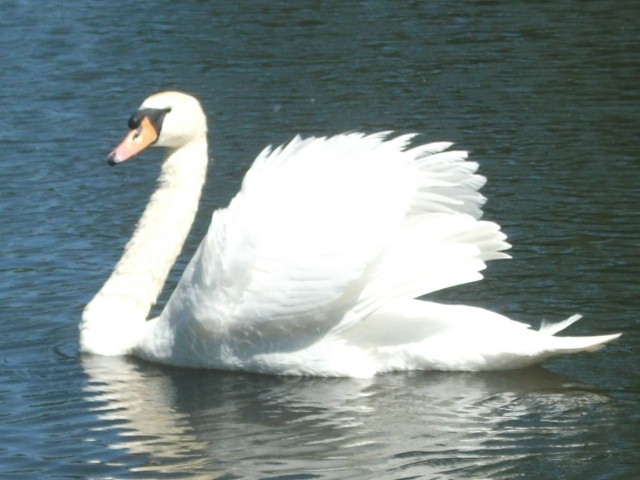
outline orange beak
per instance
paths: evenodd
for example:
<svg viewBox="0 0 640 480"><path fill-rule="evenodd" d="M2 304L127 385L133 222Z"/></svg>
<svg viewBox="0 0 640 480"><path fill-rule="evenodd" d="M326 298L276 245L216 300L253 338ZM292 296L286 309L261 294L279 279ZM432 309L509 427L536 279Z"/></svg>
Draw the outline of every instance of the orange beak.
<svg viewBox="0 0 640 480"><path fill-rule="evenodd" d="M108 156L108 161L110 165L115 165L131 158L155 142L158 138L158 133L152 123L146 115L142 119L138 127L129 131L123 140Z"/></svg>

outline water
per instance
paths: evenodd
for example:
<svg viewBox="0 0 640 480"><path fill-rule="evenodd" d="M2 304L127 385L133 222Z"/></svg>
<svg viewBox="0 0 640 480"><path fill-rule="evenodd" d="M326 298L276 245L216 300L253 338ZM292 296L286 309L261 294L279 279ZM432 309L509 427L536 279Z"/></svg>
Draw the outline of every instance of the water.
<svg viewBox="0 0 640 480"><path fill-rule="evenodd" d="M632 2L486 2L294 1L254 2L61 0L54 9L26 0L3 0L0 21L0 179L0 473L3 478L354 478L627 479L640 475L640 396L638 310L640 168L637 141L640 122L639 7ZM513 261L492 263L483 282L440 293L437 298L484 306L526 321L557 320L580 310L586 318L571 329L581 334L621 331L625 336L599 353L558 359L525 371L488 374L411 373L379 376L371 380L285 378L164 368L129 359L84 357L77 353L77 326L82 308L107 277L154 186L159 157L157 151L121 168L106 168L105 156L125 132L126 118L149 93L170 87L196 93L210 115L211 152L215 159L194 231L167 287L171 289L206 228L212 209L227 204L253 158L264 144L284 142L297 132L323 134L356 129L416 129L432 140L452 140L471 150L488 178L486 216L501 223L513 242Z"/></svg>

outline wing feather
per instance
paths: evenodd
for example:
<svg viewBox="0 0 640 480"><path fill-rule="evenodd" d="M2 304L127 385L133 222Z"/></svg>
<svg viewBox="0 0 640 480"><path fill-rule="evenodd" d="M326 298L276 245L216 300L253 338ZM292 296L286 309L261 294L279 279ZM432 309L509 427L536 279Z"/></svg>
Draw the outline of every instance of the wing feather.
<svg viewBox="0 0 640 480"><path fill-rule="evenodd" d="M496 224L478 222L484 198L478 191L485 179L476 174L477 163L466 161L466 152L445 150L452 144L440 142L410 147L415 136L411 134L390 137L389 131L371 135L353 133L327 138L295 138L285 146L264 148L245 177L240 191L227 208L214 213L210 227L159 320L170 323L172 330L193 329L194 322L211 335L224 339L243 338L258 350L291 350L316 341L320 336L349 327L394 298L418 296L441 288L478 279L485 260L504 256L498 252L508 247Z"/></svg>

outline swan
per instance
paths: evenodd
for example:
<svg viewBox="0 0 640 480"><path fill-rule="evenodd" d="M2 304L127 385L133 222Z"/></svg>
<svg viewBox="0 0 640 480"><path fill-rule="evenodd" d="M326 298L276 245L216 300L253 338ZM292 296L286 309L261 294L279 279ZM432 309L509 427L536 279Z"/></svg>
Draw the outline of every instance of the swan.
<svg viewBox="0 0 640 480"><path fill-rule="evenodd" d="M568 337L554 335L580 318L577 314L556 324L543 323L539 330L484 309L465 305L447 305L416 299L431 292L480 279L487 260L508 258L506 236L496 223L480 220L485 199L478 191L486 181L464 151L452 150L449 142L416 144L415 135L386 132L367 134L353 132L329 137L294 138L286 145L264 148L245 175L239 192L227 207L213 212L210 227L158 318L147 319L190 230L197 209L208 163L207 120L197 98L181 92L161 92L148 97L128 121L129 133L108 157L109 165L121 164L149 146L167 148L157 187L110 277L84 309L79 327L79 351L102 355L132 355L168 365L294 375L370 377L378 373L405 370L471 371L513 369L528 366L558 354L596 350L620 334Z"/></svg>

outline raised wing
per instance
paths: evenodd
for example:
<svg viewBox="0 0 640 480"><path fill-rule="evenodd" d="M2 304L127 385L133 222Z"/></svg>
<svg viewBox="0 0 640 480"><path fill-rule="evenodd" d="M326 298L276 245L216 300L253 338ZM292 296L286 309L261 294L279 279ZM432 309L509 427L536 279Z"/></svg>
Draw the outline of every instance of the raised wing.
<svg viewBox="0 0 640 480"><path fill-rule="evenodd" d="M169 330L197 342L198 338L217 339L221 349L204 355L246 355L268 351L294 351L315 342L329 332L347 328L386 302L402 296L418 296L450 285L477 279L486 259L504 256L496 252L508 247L496 225L477 221L484 198L478 192L485 179L475 173L478 164L466 161L466 152L447 150L449 143L435 143L408 148L412 134L390 138L388 133L369 135L354 133L327 138L296 138L284 147L264 149L247 173L241 190L227 208L214 213L209 230L159 320L170 326ZM437 276L449 271L448 278Z"/></svg>

